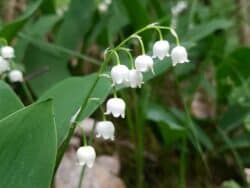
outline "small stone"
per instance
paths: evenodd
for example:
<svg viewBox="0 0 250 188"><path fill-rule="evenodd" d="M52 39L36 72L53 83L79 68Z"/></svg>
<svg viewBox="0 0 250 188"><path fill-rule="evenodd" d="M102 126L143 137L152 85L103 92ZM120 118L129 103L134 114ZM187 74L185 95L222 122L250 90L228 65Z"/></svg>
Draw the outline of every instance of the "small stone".
<svg viewBox="0 0 250 188"><path fill-rule="evenodd" d="M87 118L80 122L75 130L75 135L80 136L82 136L82 131L81 129L83 129L83 131L87 134L85 135L90 135L93 129L95 121L93 118Z"/></svg>
<svg viewBox="0 0 250 188"><path fill-rule="evenodd" d="M92 168L86 168L83 181L82 187L87 188L127 188L122 180L122 179L117 176L120 170L120 162L118 156L110 156L105 155L97 157L97 158ZM81 166L77 165L76 152L74 149L69 149L65 154L56 174L55 183L55 188L73 188L77 187L81 170Z"/></svg>

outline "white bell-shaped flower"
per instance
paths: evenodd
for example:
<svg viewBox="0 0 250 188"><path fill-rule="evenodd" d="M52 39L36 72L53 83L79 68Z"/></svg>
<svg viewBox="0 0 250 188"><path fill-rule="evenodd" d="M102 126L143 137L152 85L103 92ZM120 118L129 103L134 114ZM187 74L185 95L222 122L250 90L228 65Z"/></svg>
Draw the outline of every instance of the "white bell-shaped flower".
<svg viewBox="0 0 250 188"><path fill-rule="evenodd" d="M78 147L77 154L76 152L77 156L77 157L79 164L80 165L82 166L86 164L89 168L93 167L94 162L96 157L96 153L94 148L91 146L83 146L79 148Z"/></svg>
<svg viewBox="0 0 250 188"><path fill-rule="evenodd" d="M98 5L98 9L100 13L104 13L107 12L108 8L108 4L103 1L104 2L99 3Z"/></svg>
<svg viewBox="0 0 250 188"><path fill-rule="evenodd" d="M189 62L187 53L186 49L182 46L176 46L176 47L172 49L171 54L172 62L173 66L174 66L179 63L184 63Z"/></svg>
<svg viewBox="0 0 250 188"><path fill-rule="evenodd" d="M0 55L0 74L1 74L9 70L10 68L8 61L7 61L2 57Z"/></svg>
<svg viewBox="0 0 250 188"><path fill-rule="evenodd" d="M108 139L114 140L115 128L112 122L110 121L101 121L97 123L96 128L96 135L97 133L96 137L103 137L105 140Z"/></svg>
<svg viewBox="0 0 250 188"><path fill-rule="evenodd" d="M154 64L152 57L147 55L139 55L141 56L137 56L135 60L135 66L137 71L142 72L146 72L150 70L153 72L154 72L153 69L153 62Z"/></svg>
<svg viewBox="0 0 250 188"><path fill-rule="evenodd" d="M134 69L132 69L129 71L128 84L126 84L132 88L137 88L137 87L141 88L141 86L143 83L143 77L142 73Z"/></svg>
<svg viewBox="0 0 250 188"><path fill-rule="evenodd" d="M156 56L159 60L163 60L164 58L169 56L169 52L170 46L168 41L164 40L160 40L160 41L155 42L153 46L153 55L154 59Z"/></svg>
<svg viewBox="0 0 250 188"><path fill-rule="evenodd" d="M113 81L113 83L118 84L122 84L126 82L127 81L128 81L129 68L128 70L127 66L123 65L118 65L114 66L111 70L111 77Z"/></svg>
<svg viewBox="0 0 250 188"><path fill-rule="evenodd" d="M23 73L19 70L13 70L9 72L8 76L10 81L13 82L23 82L24 78L23 80Z"/></svg>
<svg viewBox="0 0 250 188"><path fill-rule="evenodd" d="M123 99L119 98L112 98L108 100L106 104L106 110L105 114L107 115L111 114L115 117L118 118L116 117L122 116L120 117L125 118L125 113L126 105Z"/></svg>
<svg viewBox="0 0 250 188"><path fill-rule="evenodd" d="M7 59L14 58L15 54L14 56L14 49L10 46L5 46L1 48L1 55L2 57Z"/></svg>

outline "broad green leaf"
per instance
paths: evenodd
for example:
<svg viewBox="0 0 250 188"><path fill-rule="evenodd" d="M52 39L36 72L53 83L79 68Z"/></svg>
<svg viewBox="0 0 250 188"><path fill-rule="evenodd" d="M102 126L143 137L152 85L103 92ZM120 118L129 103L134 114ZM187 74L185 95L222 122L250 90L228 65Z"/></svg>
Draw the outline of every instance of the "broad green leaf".
<svg viewBox="0 0 250 188"><path fill-rule="evenodd" d="M0 187L9 188L49 188L51 184L56 156L56 133L52 109L52 100L46 100L48 101L41 102L22 109L0 121L0 146L1 150L0 155L0 164L1 162L0 175L1 179L0 183Z"/></svg>
<svg viewBox="0 0 250 188"><path fill-rule="evenodd" d="M44 38L44 37L53 27L61 18L59 16L55 15L45 15L47 16L42 16L37 19L34 23L32 22L27 23L21 33L19 33L18 38L19 36L19 40L17 40L17 43L15 47L16 62L19 63L23 62L24 64L23 60L25 53L26 50L29 51L29 43L31 43L30 41L23 37L22 38L23 35L28 36L31 38L35 38L36 40L40 42L40 41L45 42L41 40Z"/></svg>
<svg viewBox="0 0 250 188"><path fill-rule="evenodd" d="M61 82L54 87L49 90L41 96L40 100L51 98L54 100L55 119L57 128L58 146L60 146L67 135L70 127L70 121L72 117L77 111L81 105L88 95L91 88L97 77L97 73L83 77L77 77L69 78ZM91 95L91 97L98 98L101 100L99 101L88 101L87 105L82 115L81 120L91 115L101 103L105 100L109 93L111 88L110 86L111 84L110 79L106 78L100 78L95 89Z"/></svg>
<svg viewBox="0 0 250 188"><path fill-rule="evenodd" d="M18 110L24 107L22 103L13 91L5 82L1 81L0 82L0 119L1 119Z"/></svg>
<svg viewBox="0 0 250 188"><path fill-rule="evenodd" d="M39 96L43 93L49 88L57 82L62 80L70 76L69 70L67 69L66 62L62 62L65 60L60 54L57 55L53 53L47 53L47 50L41 50L40 48L30 44L25 53L24 60L23 60L26 65L26 68L27 74L31 74L35 72L43 72L37 76L33 78L29 82L32 89L35 94L35 95Z"/></svg>
<svg viewBox="0 0 250 188"><path fill-rule="evenodd" d="M93 15L96 9L96 5L94 1L84 0L74 0L73 2L72 0L69 9L67 13L57 36L56 39L58 45L64 46L70 49L77 49L77 44L78 46L80 41L81 42L82 37L88 32L90 27L91 27L91 21L93 17Z"/></svg>
<svg viewBox="0 0 250 188"><path fill-rule="evenodd" d="M173 108L172 107L171 112L176 115L175 116L182 124L187 126L189 133L191 141L194 145L199 150L201 149L200 145L206 146L205 147L209 150L211 150L213 148L213 144L211 140L203 129L198 125L191 119L190 118L188 122L187 119L187 114L175 108ZM201 152L203 152L202 151L198 151Z"/></svg>
<svg viewBox="0 0 250 188"><path fill-rule="evenodd" d="M61 54L57 55L49 53L45 50L41 50L41 49L32 45L26 52L25 56L24 61L27 65L27 72L32 73L38 71L38 72L44 69L48 69L49 71L37 77L30 81L31 86L35 94L39 97L43 93L49 88L56 83L70 76L69 71L67 67L68 61L70 60L70 56L65 54ZM65 18L59 30L55 40L55 44L63 47L70 50L76 50L81 42L83 37L89 30L91 26L91 21L95 11L95 2L87 0L75 0L71 2L68 12L65 14ZM35 58L35 63L33 62Z"/></svg>
<svg viewBox="0 0 250 188"><path fill-rule="evenodd" d="M188 41L193 42L200 40L206 37L211 34L217 30L221 29L225 29L229 28L232 24L232 22L225 19L215 19L213 20L196 26L188 32L187 33L185 37L183 39L184 41Z"/></svg>
<svg viewBox="0 0 250 188"><path fill-rule="evenodd" d="M165 144L167 145L181 138L185 135L186 131L184 127L178 123L178 122L172 114L167 111L162 107L156 104L150 104L148 107L146 114L148 120L150 120L157 123L159 132Z"/></svg>
<svg viewBox="0 0 250 188"><path fill-rule="evenodd" d="M52 54L58 56L56 55L65 54L74 57L84 60L88 61L88 62L96 65L100 65L101 63L100 61L96 59L89 56L87 56L81 53L76 51L70 50L61 46L56 45L48 42L46 42L42 40L37 40L37 39L33 37L29 37L28 35L21 33L19 35L20 39L21 38L25 40L25 41L30 43L43 51L50 53L52 56Z"/></svg>
<svg viewBox="0 0 250 188"><path fill-rule="evenodd" d="M186 129L181 125L179 125L176 119L168 112L163 108L160 106L156 104L150 104L147 110L147 118L152 121L159 122L166 124L169 128L169 129L173 130L177 130L182 131Z"/></svg>
<svg viewBox="0 0 250 188"><path fill-rule="evenodd" d="M28 26L25 26L25 31L24 29L23 33L29 34L34 37L39 38L41 38L45 36L53 27L61 18L60 16L51 14L49 15L40 16L35 22L33 22L26 25Z"/></svg>
<svg viewBox="0 0 250 188"><path fill-rule="evenodd" d="M4 38L9 41L13 38L24 25L28 20L36 11L40 6L42 2L42 0L37 0L34 4L29 7L28 8L24 14L18 19L2 27L0 31L0 37Z"/></svg>

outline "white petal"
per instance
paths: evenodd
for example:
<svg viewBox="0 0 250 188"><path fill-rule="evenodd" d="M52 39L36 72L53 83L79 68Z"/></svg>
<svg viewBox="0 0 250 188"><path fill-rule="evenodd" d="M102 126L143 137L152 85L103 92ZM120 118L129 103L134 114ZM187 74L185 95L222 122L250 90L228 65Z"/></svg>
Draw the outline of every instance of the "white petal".
<svg viewBox="0 0 250 188"><path fill-rule="evenodd" d="M168 41L164 40L162 40L155 42L155 43L153 47L153 55L154 57L158 57L161 61L162 60L167 56L169 56L169 52L170 46Z"/></svg>
<svg viewBox="0 0 250 188"><path fill-rule="evenodd" d="M77 153L77 157L80 165L85 165L86 163L88 167L92 167L96 157L96 154L94 148L91 146L83 146L78 149L76 155Z"/></svg>
<svg viewBox="0 0 250 188"><path fill-rule="evenodd" d="M125 113L126 104L125 103L121 98L112 98L108 100L106 105L107 111L106 114L108 114L107 112L111 112L114 117L118 117L123 113Z"/></svg>
<svg viewBox="0 0 250 188"><path fill-rule="evenodd" d="M110 121L101 121L99 122L98 122L96 126L96 130L97 134L101 136L105 139L112 139L110 138L114 137L115 129L113 123Z"/></svg>
<svg viewBox="0 0 250 188"><path fill-rule="evenodd" d="M130 87L133 88L140 87L143 81L143 77L142 73L134 69L132 69L131 71L130 69L129 75L129 79Z"/></svg>
<svg viewBox="0 0 250 188"><path fill-rule="evenodd" d="M108 6L105 2L101 2L98 6L98 10L102 13L103 13L107 12L108 8Z"/></svg>
<svg viewBox="0 0 250 188"><path fill-rule="evenodd" d="M172 61L174 66L178 63L184 63L189 62L187 53L186 49L182 46L178 46L174 48L173 48L171 52Z"/></svg>
<svg viewBox="0 0 250 188"><path fill-rule="evenodd" d="M121 115L119 112L113 112L112 115L117 118Z"/></svg>
<svg viewBox="0 0 250 188"><path fill-rule="evenodd" d="M135 62L135 66L137 71L143 72L147 72L148 71L150 66L153 65L153 60L151 56L145 55L141 55L137 57L136 56Z"/></svg>
<svg viewBox="0 0 250 188"><path fill-rule="evenodd" d="M94 164L94 162L89 162L87 163L86 163L88 167L88 168L92 168Z"/></svg>
<svg viewBox="0 0 250 188"><path fill-rule="evenodd" d="M111 77L113 81L113 83L117 84L121 84L127 81L128 77L129 69L124 65L118 65L114 66L111 70Z"/></svg>

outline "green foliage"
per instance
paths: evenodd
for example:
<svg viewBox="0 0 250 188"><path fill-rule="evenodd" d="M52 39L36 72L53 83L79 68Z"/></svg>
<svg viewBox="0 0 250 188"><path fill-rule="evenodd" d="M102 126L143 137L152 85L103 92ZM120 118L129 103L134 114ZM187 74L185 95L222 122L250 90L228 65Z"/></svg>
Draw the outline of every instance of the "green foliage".
<svg viewBox="0 0 250 188"><path fill-rule="evenodd" d="M159 131L163 140L164 144L169 145L169 144L173 144L173 142L183 137L187 132L186 128L183 125L179 124L178 120L169 112L160 106L155 104L150 104L152 105L149 105L147 113L147 119L156 122L159 127Z"/></svg>
<svg viewBox="0 0 250 188"><path fill-rule="evenodd" d="M12 113L22 108L23 108L23 104L13 91L7 84L2 81L0 81L0 98L3 100L0 100L0 119L2 119Z"/></svg>
<svg viewBox="0 0 250 188"><path fill-rule="evenodd" d="M56 133L52 108L52 100L46 100L48 101L41 102L25 108L15 113L0 121L0 148L1 146L0 161L1 165L0 172L1 180L0 187L13 188L13 187L20 188L31 188L35 187L40 188L48 188L50 187L53 174L53 170L56 157Z"/></svg>
<svg viewBox="0 0 250 188"><path fill-rule="evenodd" d="M27 66L27 71L30 73L36 71L40 71L44 69L49 69L49 71L31 80L30 84L34 91L36 95L40 96L43 93L54 84L70 76L69 70L67 69L67 65L70 58L69 55L62 54L56 55L47 51L42 50L32 44L28 49L23 60ZM67 49L76 50L81 42L81 38L88 32L91 25L91 20L93 16L95 8L95 1L77 0L70 3L69 9L61 25L57 35L54 43ZM84 7L86 11L82 11L82 7ZM36 59L36 63L34 63L34 59Z"/></svg>
<svg viewBox="0 0 250 188"><path fill-rule="evenodd" d="M88 100L87 106L84 107L85 111L81 115L81 119L88 118L86 117L90 116L107 97L110 91L111 87L110 88L111 83L110 80L104 77L104 78L99 79L97 85L94 90L90 95L91 97L100 99L97 101L92 101L86 98L89 94L91 88L97 77L97 74L93 74L82 78L78 77L69 78L61 82L54 87L49 90L41 96L39 100L41 101L52 98L54 102L55 119L56 123L58 142L59 147L67 136L70 128L70 121L72 117L77 111L80 107L84 100Z"/></svg>
<svg viewBox="0 0 250 188"><path fill-rule="evenodd" d="M223 94L226 92L231 91L233 87L240 86L238 85L244 84L245 80L249 77L250 63L249 64L250 60L249 57L250 49L248 48L239 48L234 51L227 57L225 59L217 68L217 74L216 72L218 87L217 85L218 95L219 99L223 101L224 100L228 98Z"/></svg>
<svg viewBox="0 0 250 188"><path fill-rule="evenodd" d="M215 19L208 22L200 24L196 26L195 26L190 30L188 32L184 38L185 41L194 42L198 41L208 36L212 33L218 30L223 29L228 29L231 25L232 27L232 22L228 20L224 19Z"/></svg>
<svg viewBox="0 0 250 188"><path fill-rule="evenodd" d="M21 30L24 25L31 17L39 7L41 5L42 1L43 0L37 0L33 5L29 7L23 15L18 19L13 22L6 25L2 28L0 30L0 37L3 38L4 38L9 41L14 37L15 37L17 33Z"/></svg>

